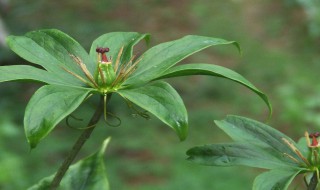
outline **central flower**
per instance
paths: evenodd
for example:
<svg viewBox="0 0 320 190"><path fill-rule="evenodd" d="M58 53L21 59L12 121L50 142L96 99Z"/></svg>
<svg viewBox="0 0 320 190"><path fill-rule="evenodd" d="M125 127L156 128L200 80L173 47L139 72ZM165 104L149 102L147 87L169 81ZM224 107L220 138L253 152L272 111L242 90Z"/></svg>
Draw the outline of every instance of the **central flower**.
<svg viewBox="0 0 320 190"><path fill-rule="evenodd" d="M117 58L114 63L110 56L109 59L106 54L111 50L107 47L96 47L97 57L97 65L96 70L93 77L89 71L86 66L80 58L75 56L71 54L70 55L73 59L80 67L83 73L86 75L87 79L85 79L71 71L65 68L63 69L89 86L98 90L101 94L106 95L107 93L116 91L120 88L122 83L133 73L137 65L141 59L134 61L135 56L132 56L128 63L120 63L120 59L122 55L123 51L123 47L119 50Z"/></svg>

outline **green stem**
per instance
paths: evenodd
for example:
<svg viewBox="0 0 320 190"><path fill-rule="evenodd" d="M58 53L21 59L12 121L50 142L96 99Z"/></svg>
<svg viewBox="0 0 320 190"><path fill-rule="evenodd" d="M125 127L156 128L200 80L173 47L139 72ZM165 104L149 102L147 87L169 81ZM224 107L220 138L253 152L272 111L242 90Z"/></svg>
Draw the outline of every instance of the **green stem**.
<svg viewBox="0 0 320 190"><path fill-rule="evenodd" d="M318 182L318 176L316 170L313 174L313 175L308 186L307 190L316 190L316 189Z"/></svg>
<svg viewBox="0 0 320 190"><path fill-rule="evenodd" d="M75 158L84 144L89 138L95 127L95 126L99 121L104 111L104 99L102 95L99 103L90 121L87 126L87 127L82 133L74 145L66 158L58 170L54 177L53 181L51 182L50 189L53 190L57 189L62 179ZM106 104L110 99L112 94L108 94L107 97Z"/></svg>

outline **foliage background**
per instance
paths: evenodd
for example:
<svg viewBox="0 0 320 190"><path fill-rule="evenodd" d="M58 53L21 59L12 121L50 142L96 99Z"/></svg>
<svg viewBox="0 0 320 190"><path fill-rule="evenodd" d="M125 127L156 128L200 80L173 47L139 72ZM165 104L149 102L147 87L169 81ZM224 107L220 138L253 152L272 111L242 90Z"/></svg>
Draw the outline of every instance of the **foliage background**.
<svg viewBox="0 0 320 190"><path fill-rule="evenodd" d="M205 62L221 65L235 70L247 78L268 95L274 107L274 115L267 123L297 140L306 131L320 131L320 91L319 78L320 8L316 0L271 0L267 1L259 0L200 0L196 1L186 0L175 1L163 0L137 0L133 1L117 0L91 1L79 0L59 1L37 0L0 0L0 38L7 34L21 35L31 30L46 28L57 28L72 36L88 49L95 38L104 33L115 31L131 31L146 32L152 35L151 46L163 42L176 39L188 34L204 35L238 41L242 45L243 55L239 55L234 47L226 46L205 50L189 58L183 62ZM117 128L108 127L102 122L82 151L79 158L84 156L99 148L104 138L112 135L112 140L107 151L106 160L108 175L112 189L142 190L147 189L241 189L245 190L250 188L254 178L260 171L242 167L228 168L217 168L194 165L185 161L185 151L192 146L230 140L212 124L214 119L221 119L227 114L236 114L262 121L266 121L268 111L263 102L250 91L232 82L216 78L193 76L170 81L181 94L189 111L190 135L185 142L180 143L174 132L153 117L149 120L133 116L131 112L119 97L114 97L110 106L111 111L121 117L122 125ZM34 150L30 152L24 135L22 120L26 104L33 93L39 86L35 84L11 82L0 84L0 189L8 190L25 189L43 177L55 172L80 132L69 127L63 122ZM0 65L27 64L2 45L0 51ZM90 102L75 113L77 117L86 119L92 114L94 102ZM142 44L135 53L140 54L145 48ZM73 121L73 125L81 125L81 122Z"/></svg>

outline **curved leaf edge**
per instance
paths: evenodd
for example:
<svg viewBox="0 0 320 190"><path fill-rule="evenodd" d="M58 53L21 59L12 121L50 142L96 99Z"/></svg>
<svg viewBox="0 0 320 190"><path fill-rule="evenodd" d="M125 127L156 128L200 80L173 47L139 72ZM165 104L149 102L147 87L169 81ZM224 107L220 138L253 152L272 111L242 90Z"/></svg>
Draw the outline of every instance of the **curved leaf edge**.
<svg viewBox="0 0 320 190"><path fill-rule="evenodd" d="M242 85L248 88L259 96L266 104L269 110L269 119L273 113L273 109L271 104L266 94L265 94L256 87L249 81L241 75L238 73L228 68L212 64L202 63L189 63L191 64L186 64L173 67L169 69L153 80L157 80L176 77L182 76L199 75L206 75L224 78L229 79Z"/></svg>
<svg viewBox="0 0 320 190"><path fill-rule="evenodd" d="M70 88L70 86L54 85L45 85L41 87L33 94L26 108L24 120L24 127L26 136L31 150L35 148L39 142L47 136L58 124L59 123L66 117L78 108L89 95L94 90L80 87L75 87L75 89L80 90L81 90L84 92L81 97L82 101L77 104L72 106L69 110L64 112L64 114L59 117L52 125L53 126L49 126L49 130L48 130L43 134L42 134L39 139L38 135L36 138L34 135L29 135L29 133L27 129L26 122L28 118L27 117L27 110L30 105L31 100L39 93L42 89L47 88L50 86L56 86L64 88Z"/></svg>
<svg viewBox="0 0 320 190"><path fill-rule="evenodd" d="M185 126L182 127L182 129L178 127L173 126L172 124L167 121L166 120L165 118L161 117L158 116L157 113L155 113L148 108L147 106L143 105L131 98L128 98L125 94L124 96L123 91L127 91L128 89L130 92L130 88L117 91L117 95L118 94L123 98L128 101L132 102L143 109L151 113L161 121L167 125L175 131L179 137L180 141L184 141L186 139L188 131L188 120L187 111L184 104L182 99L180 96L173 87L169 84L163 81L155 81L161 83L162 83L168 86L172 90L179 96L184 108L183 112L185 112L186 116ZM140 88L143 88L145 86L140 86ZM151 82L150 84L146 84L148 85L152 84ZM178 121L177 122L178 124Z"/></svg>

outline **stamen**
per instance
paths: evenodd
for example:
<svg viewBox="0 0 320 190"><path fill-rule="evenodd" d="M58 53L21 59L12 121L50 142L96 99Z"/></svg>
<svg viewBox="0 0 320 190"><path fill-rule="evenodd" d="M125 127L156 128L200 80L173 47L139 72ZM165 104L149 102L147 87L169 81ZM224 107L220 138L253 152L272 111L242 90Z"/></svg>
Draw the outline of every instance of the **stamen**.
<svg viewBox="0 0 320 190"><path fill-rule="evenodd" d="M293 149L293 153L294 151L299 158L301 158L309 167L311 164L309 162L302 154L293 144L286 139L284 138L281 139L291 148L292 151Z"/></svg>
<svg viewBox="0 0 320 190"><path fill-rule="evenodd" d="M283 154L295 162L299 164L302 163L297 160L297 159L290 155L286 153L283 153Z"/></svg>
<svg viewBox="0 0 320 190"><path fill-rule="evenodd" d="M88 82L88 81L84 79L80 76L74 73L63 67L62 67L65 71L77 78L89 86L93 87L92 86L92 84Z"/></svg>
<svg viewBox="0 0 320 190"><path fill-rule="evenodd" d="M83 72L86 76L92 83L95 87L99 87L98 86L94 80L91 74L84 63L83 63L81 59L71 54L69 54L80 67Z"/></svg>
<svg viewBox="0 0 320 190"><path fill-rule="evenodd" d="M105 80L103 72L99 66L98 67L98 71L101 77L102 83L105 84Z"/></svg>
<svg viewBox="0 0 320 190"><path fill-rule="evenodd" d="M120 60L124 47L123 45L119 51L118 56L117 54L117 59L116 60L114 69L117 74L119 64L120 62Z"/></svg>
<svg viewBox="0 0 320 190"><path fill-rule="evenodd" d="M140 57L140 59L135 62L135 63L131 65L129 69L128 69L124 75L123 80L127 80L125 79L131 74L132 74L136 67L136 65L142 60Z"/></svg>

